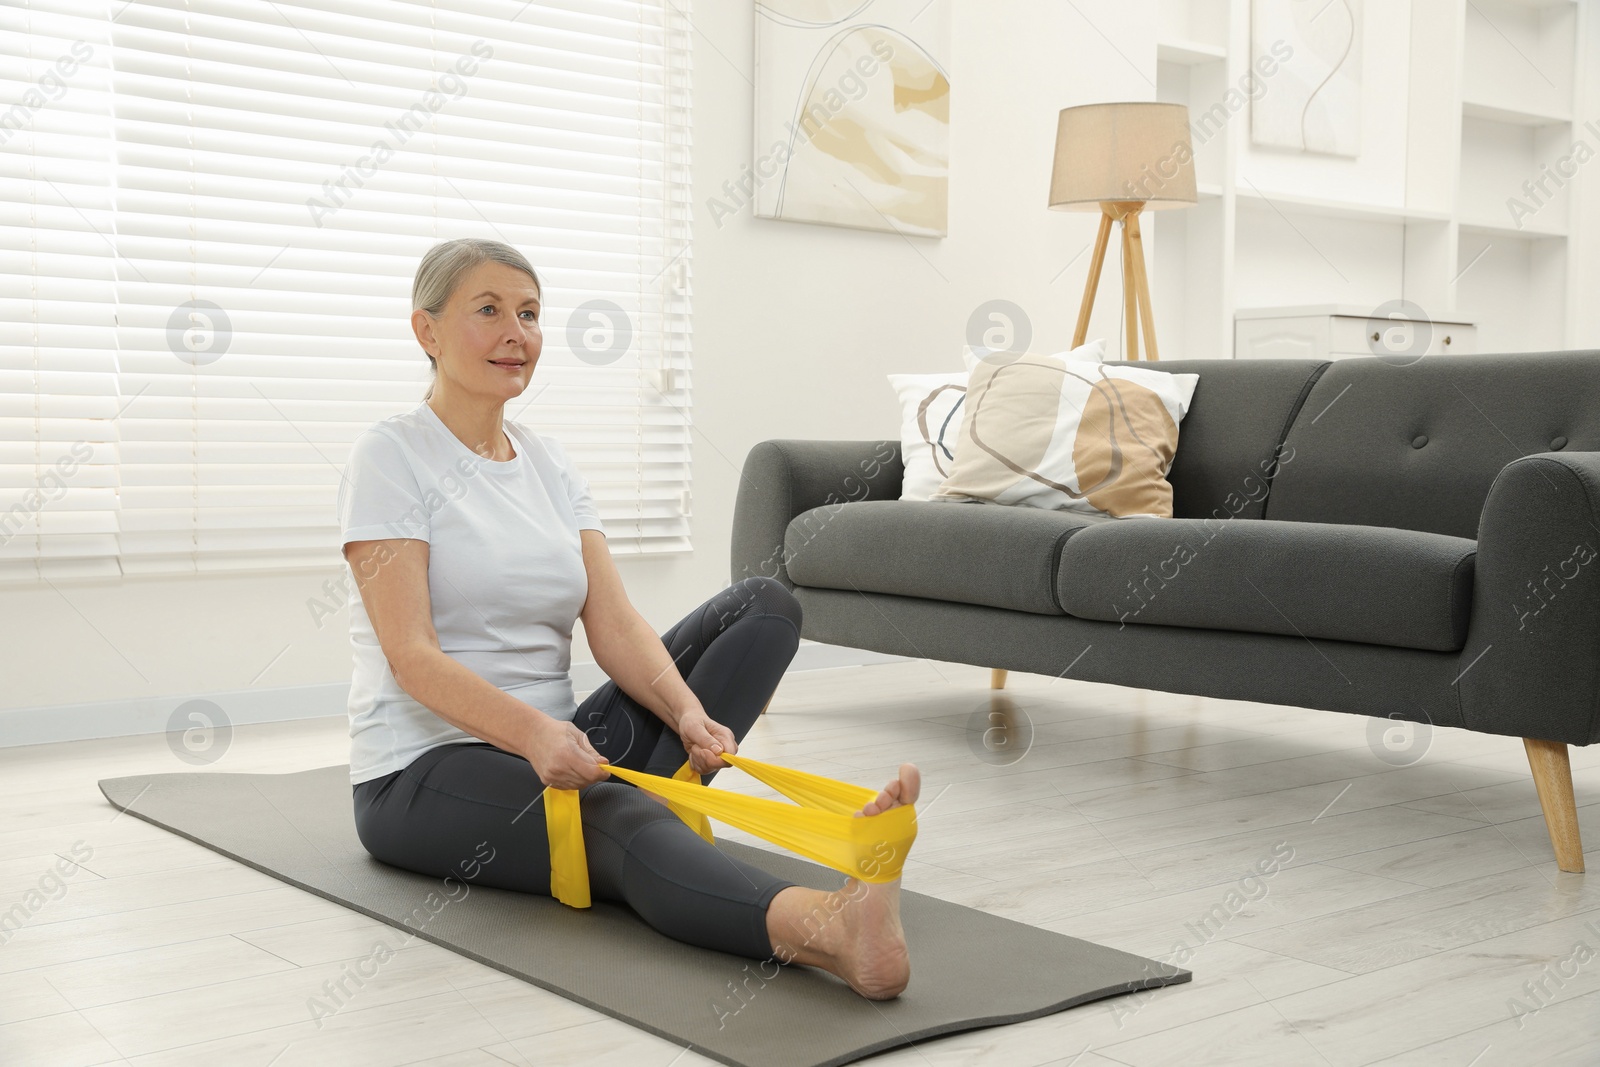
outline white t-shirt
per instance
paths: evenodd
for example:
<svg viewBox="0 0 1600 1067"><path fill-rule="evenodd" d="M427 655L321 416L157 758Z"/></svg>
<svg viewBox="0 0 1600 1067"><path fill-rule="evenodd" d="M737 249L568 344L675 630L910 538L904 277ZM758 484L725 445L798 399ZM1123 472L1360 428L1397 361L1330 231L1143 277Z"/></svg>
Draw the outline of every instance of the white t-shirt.
<svg viewBox="0 0 1600 1067"><path fill-rule="evenodd" d="M433 623L442 651L500 688L557 719L573 719L577 707L569 673L572 629L589 591L578 530L603 530L586 481L558 441L506 418L502 423L517 455L501 463L478 455L460 441L425 401L411 411L379 421L356 438L340 483L337 505L343 544L353 541L411 537L429 542L428 585ZM377 640L352 571L351 636L354 663L348 707L351 737L350 777L352 785L402 769L423 752L441 745L482 740L444 721L400 688Z"/></svg>

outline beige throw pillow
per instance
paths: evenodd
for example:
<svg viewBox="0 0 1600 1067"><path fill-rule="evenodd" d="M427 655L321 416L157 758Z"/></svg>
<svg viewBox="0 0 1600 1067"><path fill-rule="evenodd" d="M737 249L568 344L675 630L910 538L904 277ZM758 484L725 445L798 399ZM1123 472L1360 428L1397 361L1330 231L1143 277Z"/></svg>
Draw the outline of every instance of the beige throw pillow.
<svg viewBox="0 0 1600 1067"><path fill-rule="evenodd" d="M977 501L1079 511L1116 517L1172 517L1172 489L1166 478L1177 448L1179 424L1188 411L1199 375L1173 373L1032 354L995 354L978 361L971 370L952 467L930 501Z"/></svg>
<svg viewBox="0 0 1600 1067"><path fill-rule="evenodd" d="M891 373L886 376L897 397L901 411L900 431L904 469L901 500L927 501L949 473L963 414L963 407L970 372L990 350L965 346L962 357L967 370L959 372L922 374L910 373ZM1056 354L1058 358L1097 361L1104 356L1104 339L1097 339L1070 351Z"/></svg>

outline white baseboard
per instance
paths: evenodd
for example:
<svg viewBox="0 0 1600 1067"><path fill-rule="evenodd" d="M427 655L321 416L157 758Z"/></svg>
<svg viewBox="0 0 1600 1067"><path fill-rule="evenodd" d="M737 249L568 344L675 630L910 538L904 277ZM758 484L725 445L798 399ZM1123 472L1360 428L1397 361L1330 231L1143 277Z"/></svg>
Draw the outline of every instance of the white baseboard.
<svg viewBox="0 0 1600 1067"><path fill-rule="evenodd" d="M232 691L177 697L143 698L61 705L0 709L0 748L82 740L162 733L195 725L182 706L191 701L203 701L216 708L207 717L215 719L218 710L232 726L347 715L348 682ZM901 661L908 659L865 650L802 640L789 671L800 671ZM595 663L580 663L571 668L575 691L586 694L607 679Z"/></svg>

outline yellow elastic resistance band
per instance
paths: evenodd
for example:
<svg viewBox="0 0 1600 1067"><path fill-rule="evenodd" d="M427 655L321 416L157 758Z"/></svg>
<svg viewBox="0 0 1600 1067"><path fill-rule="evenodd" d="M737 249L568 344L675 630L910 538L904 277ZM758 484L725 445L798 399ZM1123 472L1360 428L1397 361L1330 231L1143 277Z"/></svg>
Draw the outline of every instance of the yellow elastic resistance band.
<svg viewBox="0 0 1600 1067"><path fill-rule="evenodd" d="M604 769L667 801L670 809L708 841L713 841L707 815L806 857L869 883L884 883L899 877L916 834L915 808L905 804L873 816L854 815L878 793L857 785L725 753L720 758L796 801L796 805L705 788L687 761L670 779L610 765ZM545 801L550 850L552 896L571 907L586 908L591 902L577 790L545 789Z"/></svg>

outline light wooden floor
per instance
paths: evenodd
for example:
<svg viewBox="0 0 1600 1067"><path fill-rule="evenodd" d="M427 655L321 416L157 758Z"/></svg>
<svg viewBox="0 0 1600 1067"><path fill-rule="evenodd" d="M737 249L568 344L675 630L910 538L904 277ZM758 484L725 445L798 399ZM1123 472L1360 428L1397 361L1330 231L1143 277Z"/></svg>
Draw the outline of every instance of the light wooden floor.
<svg viewBox="0 0 1600 1067"><path fill-rule="evenodd" d="M1138 953L1164 958L1184 943L1193 983L899 1050L869 1061L873 1066L1252 1064L1592 1065L1600 1061L1600 745L1572 753L1590 876L1557 872L1519 740L1437 729L1421 762L1397 770L1369 751L1364 718L1011 674L1006 692L1033 724L1032 748L1005 766L976 741L991 705L987 668L919 661L790 674L742 749L749 755L876 786L907 758L925 772L918 841L905 873L908 888ZM399 932L109 808L93 783L103 777L187 769L156 736L0 750L0 909L21 902L29 921L0 948L0 1062L9 1065L394 1065L707 1064L713 1061L418 939L407 944L319 1028L307 1001ZM347 761L345 723L321 720L239 728L216 771L283 773ZM1270 879L1238 882L1275 848L1294 857ZM46 873L75 847L83 863L58 887ZM725 771L718 786L760 792L747 777Z"/></svg>

